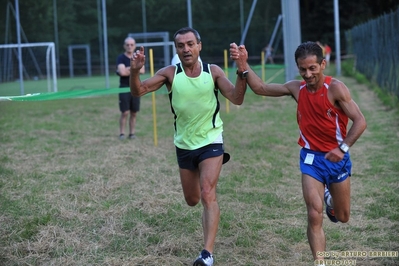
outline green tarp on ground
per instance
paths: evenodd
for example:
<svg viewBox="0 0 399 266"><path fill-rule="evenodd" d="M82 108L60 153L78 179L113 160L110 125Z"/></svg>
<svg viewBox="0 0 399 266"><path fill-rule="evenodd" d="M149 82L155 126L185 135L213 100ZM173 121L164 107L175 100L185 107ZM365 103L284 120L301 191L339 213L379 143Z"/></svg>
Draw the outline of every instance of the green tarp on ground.
<svg viewBox="0 0 399 266"><path fill-rule="evenodd" d="M75 98L94 97L105 95L116 94L123 92L128 92L131 90L128 88L111 88L107 89L92 89L74 90L55 92L34 93L18 96L0 96L0 101L36 101L55 100ZM270 78L265 82L270 82L274 79L276 75L280 75L283 70L284 72L284 65L274 64L276 65L267 65L267 68L274 69L281 69L277 73ZM155 92L157 94L167 94L166 87L160 89ZM252 69L257 71L261 70L262 66L258 65L259 66L253 66ZM235 84L235 73L231 81ZM229 72L234 71L230 67Z"/></svg>
<svg viewBox="0 0 399 266"><path fill-rule="evenodd" d="M130 88L112 88L110 89L102 89L80 90L66 91L58 92L36 93L23 95L19 96L10 96L0 97L0 100L13 101L38 101L53 100L73 98L90 97L110 94L114 94L122 92L128 92Z"/></svg>
<svg viewBox="0 0 399 266"><path fill-rule="evenodd" d="M58 92L38 93L28 94L20 96L0 96L0 101L36 101L55 100L75 98L92 97L103 96L101 95L117 94L123 92L128 92L131 90L128 88L111 88L109 89L102 89L80 90L66 91ZM156 92L156 94L166 94L166 89L164 90L161 89Z"/></svg>

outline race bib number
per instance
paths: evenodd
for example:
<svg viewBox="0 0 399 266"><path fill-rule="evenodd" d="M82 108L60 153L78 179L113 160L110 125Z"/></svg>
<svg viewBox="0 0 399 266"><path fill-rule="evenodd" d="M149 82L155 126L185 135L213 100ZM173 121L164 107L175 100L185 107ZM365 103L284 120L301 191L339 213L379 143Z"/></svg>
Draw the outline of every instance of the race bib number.
<svg viewBox="0 0 399 266"><path fill-rule="evenodd" d="M309 154L309 152L306 156L305 160L304 161L305 164L312 165L313 163L314 158L314 154Z"/></svg>

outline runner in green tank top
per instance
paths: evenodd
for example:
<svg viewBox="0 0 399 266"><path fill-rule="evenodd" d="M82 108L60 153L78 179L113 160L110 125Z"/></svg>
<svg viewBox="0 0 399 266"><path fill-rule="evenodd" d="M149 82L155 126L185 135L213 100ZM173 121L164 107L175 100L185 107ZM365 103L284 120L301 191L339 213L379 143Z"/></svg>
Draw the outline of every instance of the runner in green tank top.
<svg viewBox="0 0 399 266"><path fill-rule="evenodd" d="M175 130L174 143L179 149L194 150L200 148L212 143L222 134L223 128L223 123L219 114L219 103L217 97L218 90L215 88L209 64L201 64L202 68L201 73L198 77L191 77L187 76L179 63L176 67L176 73L173 81L172 88L169 93L172 109L175 115Z"/></svg>
<svg viewBox="0 0 399 266"><path fill-rule="evenodd" d="M223 163L228 160L223 148L223 124L219 114L220 105L217 97L219 92L234 104L241 105L244 99L244 95L246 90L245 69L237 69L241 76L237 78L235 85L231 83L219 66L212 64L205 64L198 60L202 45L200 36L196 30L187 27L179 30L174 34L175 46L181 63L162 68L151 78L141 81L139 71L145 62L144 48L142 47L134 53L131 59L130 90L133 96L142 96L147 93L155 91L165 85L168 89L170 101L175 120L175 130L174 139L183 193L188 206L195 206L201 201L203 208L203 215L202 219L204 240L204 248L193 264L209 266L213 265L213 250L219 222L220 212L216 195L216 187Z"/></svg>

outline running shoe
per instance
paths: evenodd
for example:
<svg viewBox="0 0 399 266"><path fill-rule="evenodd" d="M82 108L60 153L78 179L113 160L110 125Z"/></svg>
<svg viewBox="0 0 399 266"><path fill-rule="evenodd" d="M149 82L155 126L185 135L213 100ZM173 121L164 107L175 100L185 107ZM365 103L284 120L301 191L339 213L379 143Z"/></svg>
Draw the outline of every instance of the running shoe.
<svg viewBox="0 0 399 266"><path fill-rule="evenodd" d="M211 253L204 249L199 256L195 261L193 265L194 266L212 266L213 264L213 257Z"/></svg>
<svg viewBox="0 0 399 266"><path fill-rule="evenodd" d="M331 196L329 191L327 187L325 187L324 200L324 201L326 205L326 213L331 222L337 223L338 221L335 216L334 211L334 210L329 204L330 201L331 203Z"/></svg>

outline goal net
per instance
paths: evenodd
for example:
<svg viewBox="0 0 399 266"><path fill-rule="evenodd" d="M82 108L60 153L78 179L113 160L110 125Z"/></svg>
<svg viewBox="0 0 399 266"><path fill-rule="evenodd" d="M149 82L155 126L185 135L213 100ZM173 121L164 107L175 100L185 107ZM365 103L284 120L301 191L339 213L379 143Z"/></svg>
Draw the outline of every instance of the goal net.
<svg viewBox="0 0 399 266"><path fill-rule="evenodd" d="M0 45L0 95L18 95L47 92L57 92L57 86L55 48L54 43L50 42L45 43L34 43L12 44L6 44Z"/></svg>

